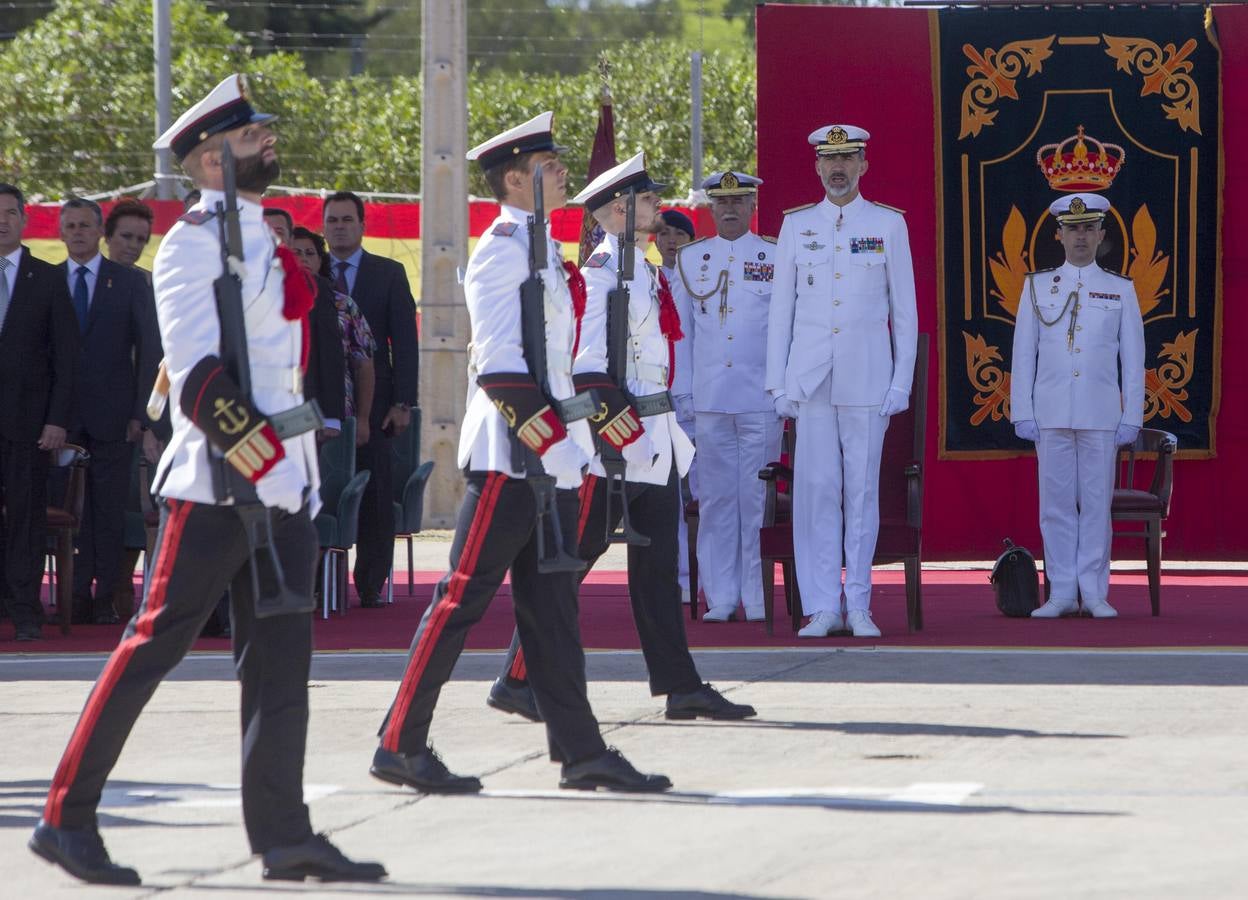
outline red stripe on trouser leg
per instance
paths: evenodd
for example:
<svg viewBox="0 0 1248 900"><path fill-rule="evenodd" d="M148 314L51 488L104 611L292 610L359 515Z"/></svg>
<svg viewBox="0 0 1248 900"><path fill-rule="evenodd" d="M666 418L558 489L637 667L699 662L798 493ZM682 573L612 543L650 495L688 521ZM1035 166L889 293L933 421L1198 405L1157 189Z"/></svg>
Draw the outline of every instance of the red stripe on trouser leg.
<svg viewBox="0 0 1248 900"><path fill-rule="evenodd" d="M135 651L151 639L155 620L164 607L170 579L188 512L193 505L190 501L170 500L171 510L157 554L158 562L141 617L136 622L134 634L122 641L114 651L89 698L55 774L45 807L44 818L49 825L60 827L64 800L77 775L86 746L94 732L100 715Z"/></svg>
<svg viewBox="0 0 1248 900"><path fill-rule="evenodd" d="M591 509L597 478L594 474L588 474L583 481L578 493L579 510L577 534L578 547L582 541Z"/></svg>
<svg viewBox="0 0 1248 900"><path fill-rule="evenodd" d="M392 752L397 752L402 725L409 710L420 680L427 666L429 658L450 616L458 607L475 568L496 507L498 496L508 476L491 471L488 476L470 528L466 543L445 594L439 599L430 616L429 623L412 655L404 674L395 704L382 737L382 746Z"/></svg>
<svg viewBox="0 0 1248 900"><path fill-rule="evenodd" d="M523 647L518 648L508 673L509 677L518 681L527 681L527 667L524 655Z"/></svg>

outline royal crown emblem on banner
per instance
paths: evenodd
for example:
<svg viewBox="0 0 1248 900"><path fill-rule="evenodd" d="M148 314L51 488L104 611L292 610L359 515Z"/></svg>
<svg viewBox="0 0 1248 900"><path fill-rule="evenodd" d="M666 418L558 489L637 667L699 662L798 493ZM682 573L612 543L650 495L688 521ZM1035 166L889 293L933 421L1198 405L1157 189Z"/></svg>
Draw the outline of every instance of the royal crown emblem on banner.
<svg viewBox="0 0 1248 900"><path fill-rule="evenodd" d="M1120 145L1105 143L1085 134L1084 126L1079 124L1076 134L1060 142L1043 146L1036 152L1037 163L1051 187L1056 190L1072 192L1105 190L1111 185L1125 162L1125 151Z"/></svg>

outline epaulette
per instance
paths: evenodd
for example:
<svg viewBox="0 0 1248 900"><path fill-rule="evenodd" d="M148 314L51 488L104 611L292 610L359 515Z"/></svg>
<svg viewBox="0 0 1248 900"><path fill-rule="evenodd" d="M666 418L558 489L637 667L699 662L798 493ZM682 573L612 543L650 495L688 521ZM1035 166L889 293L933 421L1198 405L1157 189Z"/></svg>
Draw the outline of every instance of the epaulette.
<svg viewBox="0 0 1248 900"><path fill-rule="evenodd" d="M786 215L814 207L818 203L809 203L784 210L782 214Z"/></svg>
<svg viewBox="0 0 1248 900"><path fill-rule="evenodd" d="M905 214L905 210L877 201L870 201L875 205L898 213L903 215Z"/></svg>
<svg viewBox="0 0 1248 900"><path fill-rule="evenodd" d="M688 248L708 240L708 237L703 237L689 242L683 245L678 249L678 253Z"/></svg>
<svg viewBox="0 0 1248 900"><path fill-rule="evenodd" d="M179 216L178 221L198 226L207 222L215 216L215 212L206 209L200 210L190 210Z"/></svg>
<svg viewBox="0 0 1248 900"><path fill-rule="evenodd" d="M603 251L594 254L586 260L585 267L590 268L601 268L611 259L611 252Z"/></svg>
<svg viewBox="0 0 1248 900"><path fill-rule="evenodd" d="M518 227L517 223L504 221L506 222L500 222L493 227L491 234L498 236L512 236L516 231Z"/></svg>
<svg viewBox="0 0 1248 900"><path fill-rule="evenodd" d="M766 235L759 235L760 238L765 241L772 244L777 244L777 238L772 236Z"/></svg>
<svg viewBox="0 0 1248 900"><path fill-rule="evenodd" d="M1049 268L1036 270L1028 274L1033 276L1043 274L1049 272L1056 271L1058 267L1051 267Z"/></svg>
<svg viewBox="0 0 1248 900"><path fill-rule="evenodd" d="M1128 281L1134 281L1131 277L1113 270L1102 268L1102 271L1111 276Z"/></svg>

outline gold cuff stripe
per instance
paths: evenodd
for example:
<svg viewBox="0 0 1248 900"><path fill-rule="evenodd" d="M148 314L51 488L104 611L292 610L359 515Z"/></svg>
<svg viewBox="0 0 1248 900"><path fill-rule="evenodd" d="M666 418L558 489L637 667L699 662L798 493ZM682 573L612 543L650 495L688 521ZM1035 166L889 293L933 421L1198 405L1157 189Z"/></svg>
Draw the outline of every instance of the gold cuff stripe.
<svg viewBox="0 0 1248 900"><path fill-rule="evenodd" d="M242 474L250 480L278 455L278 449L263 432L267 423L261 422L241 440L232 446L225 454L226 459Z"/></svg>

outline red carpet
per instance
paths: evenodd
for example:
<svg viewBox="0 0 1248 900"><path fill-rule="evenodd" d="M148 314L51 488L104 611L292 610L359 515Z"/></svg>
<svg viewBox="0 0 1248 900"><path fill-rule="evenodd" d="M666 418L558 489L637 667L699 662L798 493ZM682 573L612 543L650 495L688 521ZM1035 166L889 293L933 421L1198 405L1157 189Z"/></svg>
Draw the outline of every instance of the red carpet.
<svg viewBox="0 0 1248 900"><path fill-rule="evenodd" d="M1248 574L1187 573L1163 577L1162 615L1154 619L1149 613L1147 582L1144 575L1114 575L1110 599L1121 615L1115 620L1067 619L1049 621L1009 619L997 613L985 572L977 571L933 571L924 573L925 631L912 635L906 632L904 583L901 571L876 572L872 614L886 637L868 643L841 636L822 640L797 639L791 632L782 597L777 597L776 636L768 638L761 623L707 624L685 620L691 647L845 647L852 646L1062 648L1248 648ZM406 650L441 572L417 572L413 596L406 593L406 575L399 573L394 605L366 611L353 605L346 616L315 621L315 645L318 650ZM587 649L636 649L637 645L623 572L591 573L581 592L581 628ZM62 636L54 625L45 626L43 642L15 643L10 623L0 623L0 652L98 652L111 650L121 634L122 626L76 626L70 636ZM502 649L508 645L514 624L507 584L469 637L469 649ZM229 643L221 639L200 639L196 650L225 650Z"/></svg>

